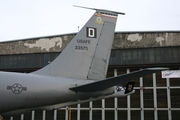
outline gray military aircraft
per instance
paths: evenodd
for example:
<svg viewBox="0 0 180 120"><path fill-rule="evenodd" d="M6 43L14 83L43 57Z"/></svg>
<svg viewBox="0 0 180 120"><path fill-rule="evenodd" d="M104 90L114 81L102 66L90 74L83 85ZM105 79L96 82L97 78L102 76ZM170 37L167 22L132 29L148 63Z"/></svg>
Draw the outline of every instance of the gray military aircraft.
<svg viewBox="0 0 180 120"><path fill-rule="evenodd" d="M17 114L21 114L27 111L38 109L50 110L57 109L70 105L96 100L113 97L120 97L127 96L134 93L133 87L135 82L129 82L135 79L159 71L167 69L168 68L148 68L110 78L106 78L107 69L113 40L115 27L118 15L119 14L124 15L124 13L100 9L88 8L96 11L89 20L84 26L77 34L57 58L52 62L48 65L41 69L34 72L28 74L22 73L0 72L0 113L3 117L7 115L12 116ZM127 83L127 86L125 88L118 86L123 83Z"/></svg>

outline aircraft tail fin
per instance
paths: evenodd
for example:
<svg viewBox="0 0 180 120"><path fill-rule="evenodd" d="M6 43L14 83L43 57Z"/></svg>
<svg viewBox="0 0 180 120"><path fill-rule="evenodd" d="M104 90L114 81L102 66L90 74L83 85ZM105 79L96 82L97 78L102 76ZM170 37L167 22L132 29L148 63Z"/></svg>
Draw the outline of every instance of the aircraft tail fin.
<svg viewBox="0 0 180 120"><path fill-rule="evenodd" d="M34 72L33 73L33 74L37 74L61 77L66 77L84 79L88 79L95 80L104 79L106 76L109 58L114 37L114 32L118 14L120 14L124 15L124 13L106 10L92 8L88 8L86 9L91 9L96 10L96 11L89 20L84 26L71 41L57 58L52 62L48 65L41 69ZM87 7L83 7L81 8L85 8Z"/></svg>

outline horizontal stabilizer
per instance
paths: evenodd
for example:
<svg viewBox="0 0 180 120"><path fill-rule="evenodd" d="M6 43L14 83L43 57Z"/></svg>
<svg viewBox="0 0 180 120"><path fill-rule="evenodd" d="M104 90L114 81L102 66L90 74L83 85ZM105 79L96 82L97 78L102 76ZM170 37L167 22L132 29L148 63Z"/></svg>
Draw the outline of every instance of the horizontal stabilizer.
<svg viewBox="0 0 180 120"><path fill-rule="evenodd" d="M83 85L78 86L70 88L70 90L84 92L91 92L104 90L111 87L124 83L128 82L129 81L134 80L141 77L154 73L156 73L156 72L169 69L170 68L145 68L147 69L143 69L136 71L125 74L120 75L115 77L111 77L106 79L97 81L92 83L90 83Z"/></svg>
<svg viewBox="0 0 180 120"><path fill-rule="evenodd" d="M101 9L92 8L80 6L74 5L72 6L82 8L89 9L99 11L109 12L117 14L125 15L125 13L114 11L107 10Z"/></svg>

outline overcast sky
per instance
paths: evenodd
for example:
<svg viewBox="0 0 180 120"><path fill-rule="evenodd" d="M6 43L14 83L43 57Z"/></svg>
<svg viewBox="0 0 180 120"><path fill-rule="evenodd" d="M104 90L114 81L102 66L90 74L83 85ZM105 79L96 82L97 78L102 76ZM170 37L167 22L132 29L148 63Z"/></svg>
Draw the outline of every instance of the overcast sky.
<svg viewBox="0 0 180 120"><path fill-rule="evenodd" d="M73 7L73 5L77 5L82 6L110 10L127 13L125 16L119 15L116 27L116 31L180 31L180 0L0 0L0 41L4 41L21 39L26 38L54 35L69 33L78 32L78 26L82 27L92 15L95 11L91 10Z"/></svg>

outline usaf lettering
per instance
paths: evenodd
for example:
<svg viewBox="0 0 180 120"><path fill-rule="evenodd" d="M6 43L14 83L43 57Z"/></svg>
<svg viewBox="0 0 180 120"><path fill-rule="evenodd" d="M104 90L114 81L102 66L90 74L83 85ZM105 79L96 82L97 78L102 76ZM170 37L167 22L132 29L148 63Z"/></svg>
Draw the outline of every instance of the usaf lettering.
<svg viewBox="0 0 180 120"><path fill-rule="evenodd" d="M87 37L90 38L96 38L97 37L97 33L96 28L88 27L86 29Z"/></svg>

